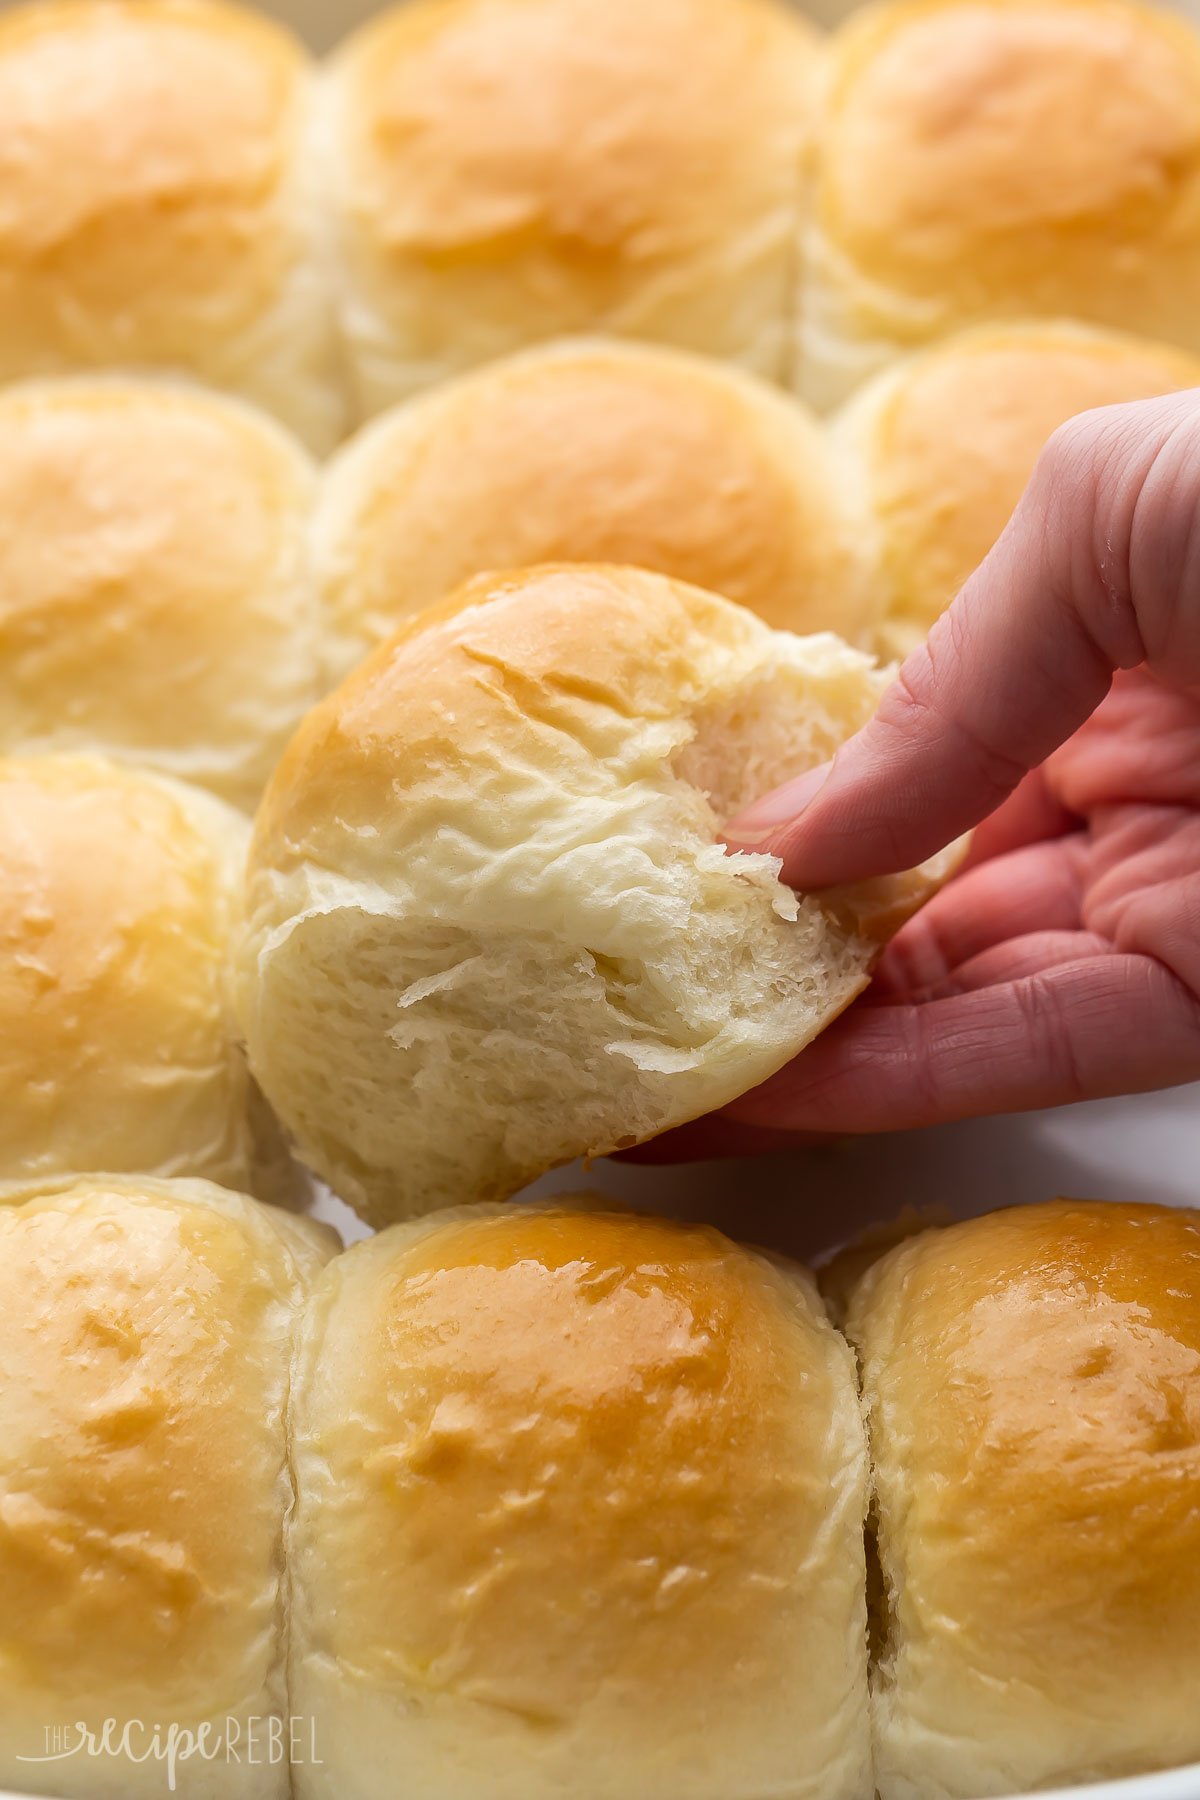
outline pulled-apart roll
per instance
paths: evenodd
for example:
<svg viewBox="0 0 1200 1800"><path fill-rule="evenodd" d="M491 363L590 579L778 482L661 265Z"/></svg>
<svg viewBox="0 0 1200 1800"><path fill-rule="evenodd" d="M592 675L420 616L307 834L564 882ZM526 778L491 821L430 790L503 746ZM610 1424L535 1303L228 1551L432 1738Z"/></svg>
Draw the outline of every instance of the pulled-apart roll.
<svg viewBox="0 0 1200 1800"><path fill-rule="evenodd" d="M774 626L800 631L830 629L855 640L867 627L865 585L827 442L806 409L764 383L713 362L651 347L582 340L538 348L463 377L380 417L342 450L325 475L315 533L318 574L340 673L412 615L479 572L556 561L598 561L634 564L705 586L749 607Z"/></svg>
<svg viewBox="0 0 1200 1800"><path fill-rule="evenodd" d="M869 1800L863 1524L867 1469L852 1359L802 1271L739 1248L708 1229L551 1206L459 1211L387 1232L336 1260L319 1283L307 1315L294 1395L294 1465L298 1494L289 1547L293 1600L292 1708L319 1720L323 1765L295 1769L297 1800L381 1800L400 1793L424 1800L622 1800L662 1793L674 1800Z"/></svg>
<svg viewBox="0 0 1200 1800"><path fill-rule="evenodd" d="M802 227L804 269L798 308L800 392L821 409L833 404L891 357L968 325L1031 315L1074 318L1200 349L1200 39L1192 24L1164 10L1127 0L893 0L861 10L834 38L823 74L814 188Z"/></svg>
<svg viewBox="0 0 1200 1800"><path fill-rule="evenodd" d="M0 1662L0 1780L17 1790L98 1800L139 1800L168 1791L168 1766L152 1749L176 1726L173 1789L184 1800L281 1800L289 1793L282 1536L289 1495L286 1411L293 1337L306 1288L332 1247L321 1230L207 1183L97 1177L28 1190L0 1205ZM270 1757L269 1716L283 1721L282 1754ZM206 1723L210 1755L181 1754Z"/></svg>
<svg viewBox="0 0 1200 1800"><path fill-rule="evenodd" d="M783 887L774 858L724 851L721 822L783 778L819 764L874 711L886 677L835 637L774 633L743 608L642 570L564 565L476 580L399 631L308 716L279 764L257 816L248 866L245 937L239 957L239 1008L255 1073L310 1164L373 1222L426 1210L454 1197L502 1198L555 1164L629 1145L728 1101L784 1064L863 989L884 937L921 901L941 865L818 900Z"/></svg>
<svg viewBox="0 0 1200 1800"><path fill-rule="evenodd" d="M1137 400L1200 384L1200 359L1163 344L1068 324L1033 322L975 329L903 362L866 385L837 417L832 430L853 490L862 505L864 551L873 564L880 647L887 654L903 656L918 643L1000 535L1049 436L1070 417L1098 406Z"/></svg>
<svg viewBox="0 0 1200 1800"><path fill-rule="evenodd" d="M321 155L314 141L313 84L307 56L289 35L254 12L209 0L55 0L5 11L0 20L0 381L100 367L174 371L254 399L288 423L315 449L326 449L338 436L343 411L319 192Z"/></svg>
<svg viewBox="0 0 1200 1800"><path fill-rule="evenodd" d="M100 1170L200 1176L251 1189L283 1177L267 1118L242 1056L232 1008L230 949L248 828L241 815L199 790L91 757L0 758L0 1184Z"/></svg>
<svg viewBox="0 0 1200 1800"><path fill-rule="evenodd" d="M961 1800L1064 1786L1200 1760L1196 1622L1200 1615L1200 1213L1155 1207L1062 1201L1003 1212L910 1239L871 1267L849 1305L849 1333L859 1349L872 1446L878 1545L884 1583L875 1687L876 1777L882 1800Z"/></svg>
<svg viewBox="0 0 1200 1800"><path fill-rule="evenodd" d="M197 783L251 810L295 724L317 695L320 664L317 607L308 568L307 539L316 483L308 458L274 423L243 405L195 390L107 376L24 385L0 394L0 750L101 750Z"/></svg>
<svg viewBox="0 0 1200 1800"><path fill-rule="evenodd" d="M342 284L343 329L360 417L369 415L448 375L546 338L589 329L664 342L726 358L780 380L787 371L796 220L818 39L802 17L769 0L453 0L420 0L386 11L347 41L330 66L327 121Z"/></svg>

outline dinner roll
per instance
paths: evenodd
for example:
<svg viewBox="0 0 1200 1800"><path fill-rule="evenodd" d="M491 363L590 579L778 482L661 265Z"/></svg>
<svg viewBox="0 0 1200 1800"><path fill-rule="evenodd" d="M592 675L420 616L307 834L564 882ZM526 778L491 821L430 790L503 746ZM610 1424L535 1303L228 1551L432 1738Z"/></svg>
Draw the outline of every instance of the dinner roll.
<svg viewBox="0 0 1200 1800"><path fill-rule="evenodd" d="M821 432L804 408L749 375L675 352L597 340L538 348L451 383L383 416L344 448L327 473L315 535L322 591L341 673L406 618L478 572L556 560L627 562L700 583L754 609L771 624L797 630L838 629L844 637L861 636L866 620L865 580L856 564L853 532Z"/></svg>
<svg viewBox="0 0 1200 1800"><path fill-rule="evenodd" d="M1003 1212L911 1239L872 1267L851 1304L849 1327L860 1353L872 1440L879 1550L888 1604L882 1610L875 1699L876 1776L882 1800L964 1800L1102 1779L1200 1759L1200 1646L1200 1213L1154 1207L1060 1201Z"/></svg>
<svg viewBox="0 0 1200 1800"><path fill-rule="evenodd" d="M919 642L1002 532L1048 437L1077 412L1200 385L1200 360L1168 346L1055 321L978 328L902 363L865 386L838 418L834 431L872 527L864 535L874 554L881 650L902 657Z"/></svg>
<svg viewBox="0 0 1200 1800"><path fill-rule="evenodd" d="M247 929L239 960L239 1007L254 1069L308 1162L351 1204L376 1223L462 1198L502 1198L557 1163L630 1145L729 1100L783 1064L864 987L882 940L928 889L932 868L819 901L783 887L774 858L723 851L720 822L780 779L818 764L871 714L885 683L871 662L829 634L803 639L771 631L746 610L662 577L630 569L563 565L476 580L399 631L306 718L280 763L257 816L247 874Z"/></svg>
<svg viewBox="0 0 1200 1800"><path fill-rule="evenodd" d="M231 1006L229 945L248 828L241 816L197 790L95 758L0 758L0 1183L104 1170L207 1176L234 1186L258 1185L262 1153L255 1096L239 1045Z"/></svg>
<svg viewBox="0 0 1200 1800"><path fill-rule="evenodd" d="M252 808L293 727L317 694L319 678L317 608L308 569L307 536L316 480L304 454L274 423L236 402L147 382L95 377L28 385L0 393L0 750L101 749L207 786L234 804Z"/></svg>
<svg viewBox="0 0 1200 1800"><path fill-rule="evenodd" d="M290 1495L285 1419L292 1340L305 1290L330 1250L324 1232L206 1183L97 1177L30 1190L0 1209L0 1669L0 1779L23 1792L127 1800L168 1792L168 1764L151 1753L155 1724L165 1751L169 1725L177 1728L173 1790L187 1800L272 1800L289 1794L286 1756L269 1761L266 1718L288 1716L283 1639L282 1526ZM212 1759L187 1754L182 1734L208 1722ZM111 1718L108 1750L89 1754L86 1733L99 1737ZM257 1717L259 1760L252 1766L245 1752Z"/></svg>
<svg viewBox="0 0 1200 1800"><path fill-rule="evenodd" d="M319 449L336 439L344 404L337 387L331 295L318 211L312 84L307 56L290 36L254 13L204 0L52 0L0 13L0 377L2 381L100 366L146 367L184 373L259 401Z"/></svg>
<svg viewBox="0 0 1200 1800"><path fill-rule="evenodd" d="M541 1208L463 1209L387 1233L354 1249L325 1272L306 1315L294 1397L294 1466L299 1497L290 1543L294 1628L292 1708L317 1719L324 1765L297 1768L297 1800L391 1800L401 1770L405 1791L424 1800L628 1800L658 1794L674 1800L870 1800L863 1534L867 1469L853 1363L803 1272L739 1248L712 1230L552 1205Z"/></svg>
<svg viewBox="0 0 1200 1800"><path fill-rule="evenodd" d="M834 403L889 357L972 323L1028 314L1070 316L1200 349L1200 37L1184 19L1128 0L900 0L861 11L837 36L826 72L815 187L804 233L805 272L799 309L801 391L821 408Z"/></svg>
<svg viewBox="0 0 1200 1800"><path fill-rule="evenodd" d="M734 360L764 375L782 379L788 362L795 214L809 126L816 34L801 17L767 0L429 0L388 10L353 36L335 60L329 91L328 127L343 286L343 325L360 414L368 415L451 373L561 333L593 329L670 343Z"/></svg>

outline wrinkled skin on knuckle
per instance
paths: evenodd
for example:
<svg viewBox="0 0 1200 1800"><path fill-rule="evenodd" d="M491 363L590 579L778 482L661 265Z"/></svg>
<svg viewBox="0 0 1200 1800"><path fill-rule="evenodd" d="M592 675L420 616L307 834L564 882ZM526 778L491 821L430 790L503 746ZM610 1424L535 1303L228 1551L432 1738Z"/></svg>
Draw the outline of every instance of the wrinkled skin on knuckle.
<svg viewBox="0 0 1200 1800"><path fill-rule="evenodd" d="M1111 694L1088 722L1046 765L1047 780L1063 804L1085 821L1083 922L1120 951L1149 956L1176 976L1194 996L1200 997L1200 693L1170 687L1143 668L1118 677Z"/></svg>
<svg viewBox="0 0 1200 1800"><path fill-rule="evenodd" d="M1130 548L1131 585L1148 665L1165 678L1181 684L1200 684L1200 403L1177 421L1160 446L1140 488L1131 527Z"/></svg>
<svg viewBox="0 0 1200 1800"><path fill-rule="evenodd" d="M1089 637L1118 668L1132 668L1144 662L1179 681L1196 680L1200 670L1200 393L1102 408L1076 416L1057 429L1043 451L1029 489L1028 502L1041 522L1051 596L1077 613Z"/></svg>
<svg viewBox="0 0 1200 1800"><path fill-rule="evenodd" d="M1027 497L1040 521L1048 600L1062 608L1113 666L1132 666L1142 660L1141 635L1130 588L1129 533L1143 474L1143 458L1129 455L1133 445L1126 407L1113 407L1082 414L1059 426L1041 454Z"/></svg>

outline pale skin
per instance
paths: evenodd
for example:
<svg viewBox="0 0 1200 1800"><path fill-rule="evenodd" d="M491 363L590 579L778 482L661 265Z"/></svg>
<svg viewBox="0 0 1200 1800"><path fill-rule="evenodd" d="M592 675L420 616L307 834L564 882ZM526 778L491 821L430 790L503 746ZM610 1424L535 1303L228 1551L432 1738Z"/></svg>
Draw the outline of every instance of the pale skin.
<svg viewBox="0 0 1200 1800"><path fill-rule="evenodd" d="M1200 1079L1200 391L1085 414L1055 433L1006 532L920 650L908 659L872 723L838 753L831 766L778 789L727 825L729 845L778 854L788 883L810 890L906 868L978 825L967 867L893 942L868 993L790 1066L722 1112L646 1147L657 1156L680 1158L786 1146L789 1136L895 1130L1139 1091Z"/></svg>

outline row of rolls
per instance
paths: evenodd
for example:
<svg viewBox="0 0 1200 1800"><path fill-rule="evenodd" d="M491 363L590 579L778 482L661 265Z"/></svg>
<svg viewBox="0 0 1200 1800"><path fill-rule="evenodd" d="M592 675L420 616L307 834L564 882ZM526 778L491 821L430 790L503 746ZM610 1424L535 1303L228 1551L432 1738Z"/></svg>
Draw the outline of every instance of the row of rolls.
<svg viewBox="0 0 1200 1800"><path fill-rule="evenodd" d="M486 366L382 414L318 470L297 442L258 410L209 392L122 374L64 377L0 389L0 752L103 750L198 785L250 812L303 712L406 620L480 571L564 560L636 564L714 590L790 632L830 631L885 658L911 650L998 536L1051 432L1075 412L1200 385L1200 362L1169 346L1064 322L1028 322L971 331L895 365L823 423L801 402L733 368L677 351L597 339L559 341Z"/></svg>
<svg viewBox="0 0 1200 1800"><path fill-rule="evenodd" d="M674 345L741 365L827 409L888 360L958 329L1023 314L1076 317L1200 351L1200 38L1184 20L1126 0L885 0L825 39L795 8L756 0L416 0L372 20L319 67L281 27L216 0L56 0L6 11L0 36L0 382L112 365L174 372L259 402L322 454L352 425L430 384L548 338L593 331Z"/></svg>
<svg viewBox="0 0 1200 1800"><path fill-rule="evenodd" d="M167 1757L182 1800L551 1800L971 1800L1200 1759L1196 1619L1200 1600L1200 1213L1069 1200L1027 1206L843 1252L822 1277L708 1230L567 1201L444 1211L336 1254L325 1229L204 1182L99 1177L29 1187L0 1208L0 1781L36 1793L119 1800L164 1792Z"/></svg>

